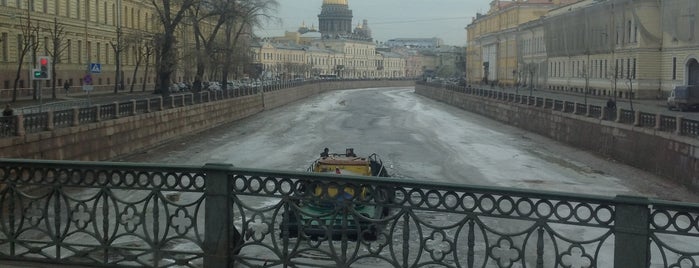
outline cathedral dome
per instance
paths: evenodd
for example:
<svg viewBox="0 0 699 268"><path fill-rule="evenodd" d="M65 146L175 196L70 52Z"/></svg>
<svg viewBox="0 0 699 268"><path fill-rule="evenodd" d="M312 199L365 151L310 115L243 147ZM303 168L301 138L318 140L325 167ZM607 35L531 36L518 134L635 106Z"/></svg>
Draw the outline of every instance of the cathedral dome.
<svg viewBox="0 0 699 268"><path fill-rule="evenodd" d="M348 6L348 0L323 0L323 5L343 5Z"/></svg>

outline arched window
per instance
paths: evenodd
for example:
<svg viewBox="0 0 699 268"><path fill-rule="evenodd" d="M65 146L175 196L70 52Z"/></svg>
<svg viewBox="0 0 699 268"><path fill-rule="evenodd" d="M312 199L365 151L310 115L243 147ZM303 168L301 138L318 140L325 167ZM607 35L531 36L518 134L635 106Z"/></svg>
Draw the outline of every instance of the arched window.
<svg viewBox="0 0 699 268"><path fill-rule="evenodd" d="M697 62L697 60L693 58L692 60L691 58L687 64L687 84L690 85L699 85L699 62Z"/></svg>

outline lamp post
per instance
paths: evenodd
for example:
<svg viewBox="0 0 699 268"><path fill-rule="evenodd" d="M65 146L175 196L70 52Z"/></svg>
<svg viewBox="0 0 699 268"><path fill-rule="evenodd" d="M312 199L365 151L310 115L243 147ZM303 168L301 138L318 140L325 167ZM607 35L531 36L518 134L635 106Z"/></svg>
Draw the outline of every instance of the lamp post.
<svg viewBox="0 0 699 268"><path fill-rule="evenodd" d="M518 71L517 69L513 69L512 74L513 72L513 79L515 84L516 94L518 95L519 84L517 73L518 75Z"/></svg>

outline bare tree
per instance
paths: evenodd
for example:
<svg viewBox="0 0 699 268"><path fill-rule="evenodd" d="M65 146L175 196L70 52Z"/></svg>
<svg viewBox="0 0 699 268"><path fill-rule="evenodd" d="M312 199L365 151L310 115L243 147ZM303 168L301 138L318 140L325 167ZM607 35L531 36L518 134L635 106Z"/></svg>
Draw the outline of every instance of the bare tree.
<svg viewBox="0 0 699 268"><path fill-rule="evenodd" d="M142 85L142 92L145 92L146 86L146 84L148 80L147 78L149 74L150 60L150 58L154 55L155 51L154 45L156 41L154 40L156 40L153 36L151 39L146 42L143 43L143 54L145 58L145 68L144 77Z"/></svg>
<svg viewBox="0 0 699 268"><path fill-rule="evenodd" d="M216 39L221 28L228 19L233 16L234 12L233 8L236 0L204 0L197 3L192 9L191 13L192 21L192 25L196 40L197 58L196 56L197 65L193 88L194 91L199 91L201 87L203 76L207 68L207 63L210 63L218 59L215 57ZM212 21L215 20L211 31L205 33L200 27L202 22L207 21Z"/></svg>
<svg viewBox="0 0 699 268"><path fill-rule="evenodd" d="M118 93L119 90L123 88L123 80L121 66L122 68L121 56L122 52L126 49L126 45L123 43L122 38L123 33L122 32L121 27L117 27L117 38L116 42L109 42L115 54L115 67L116 65L115 72L115 79L114 94Z"/></svg>
<svg viewBox="0 0 699 268"><path fill-rule="evenodd" d="M64 53L68 47L67 43L65 42L66 38L65 24L59 23L56 17L54 17L54 21L52 25L48 30L51 39L50 47L48 50L48 55L51 56L52 65L53 67L51 71L52 89L52 99L57 99L56 92L57 80L56 69L59 62Z"/></svg>
<svg viewBox="0 0 699 268"><path fill-rule="evenodd" d="M176 1L170 0L150 0L157 13L163 28L157 44L156 54L157 70L157 82L158 90L165 98L170 95L169 87L172 73L174 72L177 64L177 59L175 56L175 31L185 17L188 10L197 4L200 0L180 0Z"/></svg>
<svg viewBox="0 0 699 268"><path fill-rule="evenodd" d="M17 102L18 87L19 81L21 77L22 69L25 59L25 58L30 51L36 52L39 45L36 41L36 37L39 31L39 26L32 26L31 18L29 16L25 17L20 17L20 29L22 34L19 39L19 45L21 46L18 50L18 63L16 72L16 76L14 81L12 97L12 102ZM36 92L34 92L34 99L36 99Z"/></svg>
<svg viewBox="0 0 699 268"><path fill-rule="evenodd" d="M135 32L126 37L125 43L129 44L134 46L135 58L135 66L132 75L130 87L129 91L134 93L134 89L137 79L138 71L141 65L144 60L148 61L148 57L152 56L152 47L153 41L152 36L145 32L139 31L140 32ZM144 77L148 75L147 68ZM145 91L145 82L144 84L143 91Z"/></svg>
<svg viewBox="0 0 699 268"><path fill-rule="evenodd" d="M259 26L266 21L272 20L274 18L270 15L278 6L277 0L238 0L238 2L234 5L236 12L232 20L226 21L226 25L225 62L222 71L223 86L225 90L227 83L227 79L230 72L235 51L232 50L237 46L242 34L247 32L251 34L251 29Z"/></svg>

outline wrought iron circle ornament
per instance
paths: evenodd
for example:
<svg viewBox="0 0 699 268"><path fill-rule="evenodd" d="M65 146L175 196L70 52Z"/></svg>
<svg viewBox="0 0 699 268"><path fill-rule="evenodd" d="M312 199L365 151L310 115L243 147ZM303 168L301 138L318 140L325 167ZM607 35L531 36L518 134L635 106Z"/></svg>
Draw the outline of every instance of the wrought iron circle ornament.
<svg viewBox="0 0 699 268"><path fill-rule="evenodd" d="M203 222L202 207L204 203L205 174L201 170L178 167L163 167L101 163L72 162L59 164L43 161L36 161L29 165L3 164L0 169L0 259L20 259L52 261L59 263L75 263L132 267L178 267L185 266L198 267L203 264ZM171 194L178 195L174 199Z"/></svg>
<svg viewBox="0 0 699 268"><path fill-rule="evenodd" d="M615 260L626 260L636 256L614 254L631 234L650 245L648 251L629 251L634 255L647 254L651 264L666 267L694 267L699 261L699 206L653 200L637 201L617 198L488 187L423 183L394 178L375 178L206 166L200 167L153 164L106 163L0 159L0 259L23 260L86 265L130 267L264 267L268 266L323 267L611 267ZM307 209L309 204L322 205L327 209L315 211Z"/></svg>
<svg viewBox="0 0 699 268"><path fill-rule="evenodd" d="M250 266L289 264L293 266L302 266L314 263L348 267L356 265L378 265L382 267L428 267L432 265L444 265L458 267L510 267L515 263L532 265L539 263L566 267L580 263L595 263L602 258L599 254L612 246L615 210L611 200L592 200L582 197L533 194L525 191L514 193L497 188L479 189L446 185L432 185L409 183L392 179L370 180L348 176L337 178L318 177L314 174L294 176L280 174L266 175L237 170L229 175L237 226L241 238L232 250L241 253L233 257L235 261ZM355 195L336 203L332 209L322 214L312 214L302 208L304 203L334 200L345 192L357 193L366 190L367 196ZM390 211L384 218L374 218L359 213L358 206L386 206ZM296 231L288 225L290 219L284 215L293 215L295 221L305 221ZM580 237L579 232L584 229L592 229L591 235ZM264 206L258 203L261 197L265 198ZM367 228L355 228L363 223Z"/></svg>

